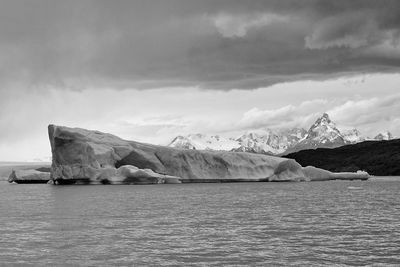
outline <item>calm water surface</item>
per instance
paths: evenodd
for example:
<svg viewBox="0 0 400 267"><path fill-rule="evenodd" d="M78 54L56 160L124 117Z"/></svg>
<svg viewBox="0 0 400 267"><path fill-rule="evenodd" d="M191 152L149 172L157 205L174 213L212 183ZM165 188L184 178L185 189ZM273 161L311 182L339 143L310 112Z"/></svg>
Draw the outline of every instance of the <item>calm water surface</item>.
<svg viewBox="0 0 400 267"><path fill-rule="evenodd" d="M130 266L222 266L316 266L327 265L350 266L400 266L400 177L348 182L343 181L300 183L185 184L179 185L117 186L63 186L41 185L15 185L0 182L0 265L97 266L125 265Z"/></svg>

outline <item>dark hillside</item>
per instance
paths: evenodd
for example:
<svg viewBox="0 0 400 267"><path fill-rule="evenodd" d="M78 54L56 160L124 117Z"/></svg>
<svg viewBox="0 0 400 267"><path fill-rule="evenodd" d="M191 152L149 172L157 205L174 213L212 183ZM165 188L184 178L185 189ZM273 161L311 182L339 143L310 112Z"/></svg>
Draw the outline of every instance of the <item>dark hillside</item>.
<svg viewBox="0 0 400 267"><path fill-rule="evenodd" d="M400 139L394 139L396 140L384 141L367 141L352 145L348 145L331 149L323 148L319 148L315 150L304 150L294 153L289 154L283 157L294 159L303 166L313 166L335 172L365 170L370 174L382 176L400 175Z"/></svg>

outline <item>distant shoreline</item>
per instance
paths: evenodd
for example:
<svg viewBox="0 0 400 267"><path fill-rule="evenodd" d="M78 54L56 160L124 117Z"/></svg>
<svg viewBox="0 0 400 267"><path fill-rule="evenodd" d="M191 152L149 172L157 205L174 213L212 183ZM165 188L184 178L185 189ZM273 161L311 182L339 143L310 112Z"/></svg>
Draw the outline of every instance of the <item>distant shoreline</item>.
<svg viewBox="0 0 400 267"><path fill-rule="evenodd" d="M23 162L3 161L4 162L0 162L0 166L13 166L30 165L44 165L46 164L51 165L51 162Z"/></svg>

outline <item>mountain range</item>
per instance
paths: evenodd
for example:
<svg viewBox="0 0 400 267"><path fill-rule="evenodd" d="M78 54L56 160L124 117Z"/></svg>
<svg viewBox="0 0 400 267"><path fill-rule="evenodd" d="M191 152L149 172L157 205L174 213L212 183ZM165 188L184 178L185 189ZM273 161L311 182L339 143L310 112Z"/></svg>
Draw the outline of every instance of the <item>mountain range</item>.
<svg viewBox="0 0 400 267"><path fill-rule="evenodd" d="M339 130L335 123L331 120L328 114L324 113L321 117L318 118L308 131L302 128L282 129L277 130L265 128L246 132L241 135L233 137L223 137L219 135L199 134L190 134L186 136L176 136L168 146L183 149L212 150L220 150L242 152L249 152L276 155L283 155L306 149L327 148L334 148L350 144L354 144L368 140L389 140L393 139L393 135L388 131L380 133L373 138L364 137L357 129L353 129L344 131Z"/></svg>

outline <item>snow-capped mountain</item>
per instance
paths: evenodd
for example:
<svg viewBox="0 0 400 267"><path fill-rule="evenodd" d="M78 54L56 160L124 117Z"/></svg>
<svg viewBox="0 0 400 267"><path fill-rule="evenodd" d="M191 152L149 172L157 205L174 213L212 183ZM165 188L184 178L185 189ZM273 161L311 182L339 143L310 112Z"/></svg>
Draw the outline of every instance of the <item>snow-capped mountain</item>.
<svg viewBox="0 0 400 267"><path fill-rule="evenodd" d="M290 153L301 150L308 149L313 149L322 147L327 148L332 148L342 146L346 144L346 141L334 122L330 119L328 114L324 113L321 117L317 119L315 123L311 126L306 135L304 139L299 141L297 144L290 149L285 152Z"/></svg>
<svg viewBox="0 0 400 267"><path fill-rule="evenodd" d="M266 129L261 132L250 132L241 136L237 140L241 146L233 150L235 151L252 152L256 153L273 154L273 155L280 154L284 152L296 144L302 139L303 139L306 133L305 129L297 128L292 129L276 131L270 129Z"/></svg>
<svg viewBox="0 0 400 267"><path fill-rule="evenodd" d="M349 144L353 144L371 139L366 138L356 129L347 130L341 131L331 119L326 112L307 130L301 128L297 128L281 130L261 129L246 132L238 137L231 136L223 137L218 135L196 134L192 134L185 136L178 136L168 145L181 149L216 150L221 150L241 152L250 152L277 155L286 154L306 149L327 148L333 148ZM384 132L377 135L373 140L389 140L394 138L390 132Z"/></svg>
<svg viewBox="0 0 400 267"><path fill-rule="evenodd" d="M382 132L375 136L374 139L379 141L386 140L391 140L393 139L393 135L388 131L384 132Z"/></svg>
<svg viewBox="0 0 400 267"><path fill-rule="evenodd" d="M342 135L347 145L348 144L353 144L365 141L367 139L361 135L363 134L361 134L358 130L354 128L355 129L348 130L346 131L342 131Z"/></svg>
<svg viewBox="0 0 400 267"><path fill-rule="evenodd" d="M311 140L316 143L325 144L336 144L343 145L345 142L343 137L339 130L334 122L332 122L327 113L324 113L309 129L305 138L302 142L307 142L305 141Z"/></svg>
<svg viewBox="0 0 400 267"><path fill-rule="evenodd" d="M187 136L177 136L169 145L170 147L174 147L182 149L214 150L221 150L243 152L248 152L268 154L281 154L304 138L306 131L300 128L295 128L293 129L276 131L269 129L262 129L254 131L249 131L242 135L236 138L232 137L227 138L216 135L195 134L191 134Z"/></svg>
<svg viewBox="0 0 400 267"><path fill-rule="evenodd" d="M168 146L173 147L174 147L182 149L196 149L195 145L193 143L189 138L190 137L178 136L174 138Z"/></svg>
<svg viewBox="0 0 400 267"><path fill-rule="evenodd" d="M191 134L187 136L179 136L174 139L168 146L173 147L184 149L210 150L225 150L229 151L236 148L240 145L236 139L232 138L225 138L218 135L195 134Z"/></svg>

